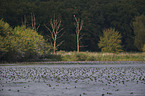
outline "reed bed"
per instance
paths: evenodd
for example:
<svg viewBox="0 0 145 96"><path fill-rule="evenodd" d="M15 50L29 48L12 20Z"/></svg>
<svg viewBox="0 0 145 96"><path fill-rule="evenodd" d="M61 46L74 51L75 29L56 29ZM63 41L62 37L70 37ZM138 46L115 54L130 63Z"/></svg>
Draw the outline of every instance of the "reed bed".
<svg viewBox="0 0 145 96"><path fill-rule="evenodd" d="M93 52L78 52L80 53L74 52L68 52L60 51L56 53L58 54L56 55L60 55L61 56L61 60L64 61L145 61L145 52L139 53L117 53L119 54L115 53L109 53Z"/></svg>

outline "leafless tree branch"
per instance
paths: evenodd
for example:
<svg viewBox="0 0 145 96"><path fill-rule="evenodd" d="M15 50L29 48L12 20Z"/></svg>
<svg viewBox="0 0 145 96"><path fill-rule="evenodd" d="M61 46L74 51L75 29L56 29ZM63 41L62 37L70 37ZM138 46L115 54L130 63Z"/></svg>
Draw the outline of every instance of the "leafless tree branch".
<svg viewBox="0 0 145 96"><path fill-rule="evenodd" d="M48 29L51 34L51 36L48 36L52 38L53 42L53 47L54 53L55 55L56 48L61 45L64 41L62 41L58 44L55 43L57 43L57 39L63 36L63 32L60 36L58 36L63 29L62 27L60 30L61 24L61 19L59 22L58 20L54 18L55 19L52 19L51 18L50 23L52 30L49 28L44 24L44 26Z"/></svg>
<svg viewBox="0 0 145 96"><path fill-rule="evenodd" d="M64 41L65 40L62 41L58 44L57 45L58 48L61 44L62 46L62 44Z"/></svg>
<svg viewBox="0 0 145 96"><path fill-rule="evenodd" d="M80 31L82 30L83 24L83 20L80 20L80 18L76 18L75 14L74 16L76 23L75 22L76 31L77 43L77 52L79 52L79 47L80 47L79 43L82 38L82 35L80 38Z"/></svg>

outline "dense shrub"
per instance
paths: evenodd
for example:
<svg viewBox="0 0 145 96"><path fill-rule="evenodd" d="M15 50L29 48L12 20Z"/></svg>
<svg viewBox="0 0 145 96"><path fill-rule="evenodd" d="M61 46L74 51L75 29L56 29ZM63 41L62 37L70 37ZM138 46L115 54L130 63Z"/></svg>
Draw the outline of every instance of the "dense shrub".
<svg viewBox="0 0 145 96"><path fill-rule="evenodd" d="M102 52L121 52L122 51L121 40L121 36L118 31L114 31L116 30L112 28L108 29L103 31L103 36L100 37L100 41L98 45Z"/></svg>
<svg viewBox="0 0 145 96"><path fill-rule="evenodd" d="M20 26L16 27L12 30L8 30L9 26L9 25L1 20L0 27L1 27L0 40L0 52L2 53L0 57L1 61L5 60L6 61L13 61L29 59L37 59L43 55L48 53L50 48L50 47L45 41L43 38L44 37L40 35L35 31L29 28L27 28L24 26Z"/></svg>

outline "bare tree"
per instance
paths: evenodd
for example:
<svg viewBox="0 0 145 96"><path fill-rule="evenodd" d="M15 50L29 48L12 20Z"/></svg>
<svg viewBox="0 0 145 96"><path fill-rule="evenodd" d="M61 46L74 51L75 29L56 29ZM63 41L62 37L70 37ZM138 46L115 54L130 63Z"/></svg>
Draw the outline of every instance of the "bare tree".
<svg viewBox="0 0 145 96"><path fill-rule="evenodd" d="M36 31L38 31L38 30L40 26L40 23L36 28L36 19L34 13L31 13L31 28ZM30 25L27 25L27 19L25 14L24 16L24 22L22 19L22 25L28 26Z"/></svg>
<svg viewBox="0 0 145 96"><path fill-rule="evenodd" d="M24 15L24 21L22 18L22 25L25 25L26 27L27 21L26 15Z"/></svg>
<svg viewBox="0 0 145 96"><path fill-rule="evenodd" d="M31 19L32 29L36 31L38 31L39 26L40 28L40 23L36 28L36 21L34 13L31 13Z"/></svg>
<svg viewBox="0 0 145 96"><path fill-rule="evenodd" d="M80 44L79 43L82 38L82 36L80 36L80 31L82 30L83 24L83 20L80 20L80 18L76 18L75 14L74 16L76 23L75 24L76 30L77 44L77 52L79 52Z"/></svg>
<svg viewBox="0 0 145 96"><path fill-rule="evenodd" d="M54 55L57 48L58 47L65 41L61 41L61 42L57 44L57 39L63 36L63 33L59 33L64 29L62 28L61 27L61 20L53 19L50 20L51 30L48 26L44 25L49 31L50 32L50 36L49 37L54 41L50 43L53 44L53 51Z"/></svg>

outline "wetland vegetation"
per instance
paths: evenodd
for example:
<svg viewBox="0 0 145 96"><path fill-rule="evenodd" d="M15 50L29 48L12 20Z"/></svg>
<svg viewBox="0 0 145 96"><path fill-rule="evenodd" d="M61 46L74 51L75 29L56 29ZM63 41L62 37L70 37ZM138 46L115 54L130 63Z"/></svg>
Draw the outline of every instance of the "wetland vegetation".
<svg viewBox="0 0 145 96"><path fill-rule="evenodd" d="M81 53L73 52L68 52L60 51L56 54L59 56L60 56L62 61L145 61L145 52L139 53L117 53L119 54L115 53L109 53L93 52L79 52Z"/></svg>

